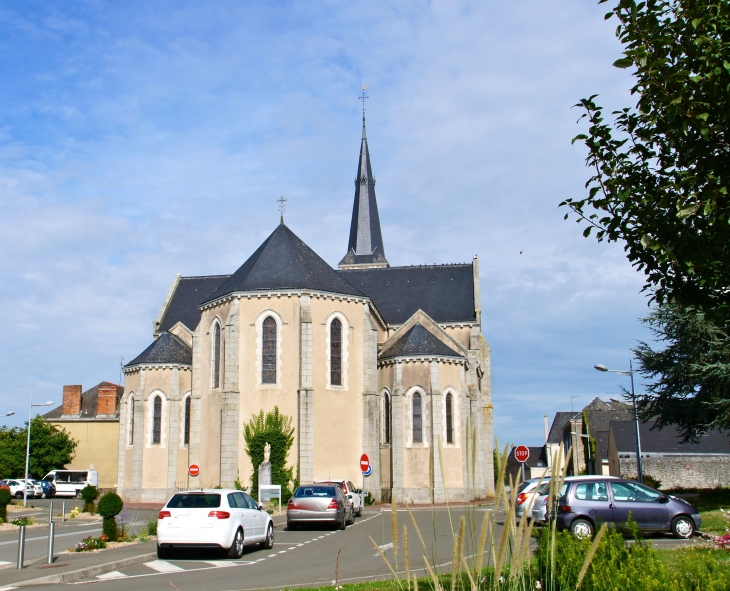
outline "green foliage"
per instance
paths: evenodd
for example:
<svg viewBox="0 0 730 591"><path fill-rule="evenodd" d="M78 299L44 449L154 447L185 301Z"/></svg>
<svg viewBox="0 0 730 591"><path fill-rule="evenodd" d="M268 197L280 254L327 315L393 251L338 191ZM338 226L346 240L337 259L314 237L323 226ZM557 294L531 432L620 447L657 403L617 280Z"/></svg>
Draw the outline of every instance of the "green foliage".
<svg viewBox="0 0 730 591"><path fill-rule="evenodd" d="M77 443L65 430L52 425L38 415L31 421L31 435L29 472L41 478L50 471L54 469L63 469L65 465L72 461ZM22 478L24 473L27 436L27 428L11 427L2 426L0 430L0 474L9 478Z"/></svg>
<svg viewBox="0 0 730 591"><path fill-rule="evenodd" d="M81 490L81 497L84 501L83 511L93 514L95 513L95 506L94 502L99 495L97 488L91 485L88 485Z"/></svg>
<svg viewBox="0 0 730 591"><path fill-rule="evenodd" d="M659 428L676 424L685 440L695 440L709 428L730 429L730 341L727 330L721 328L704 313L694 308L675 305L663 305L655 309L644 321L650 328L658 344L656 349L644 342L640 342L634 352L639 364L639 371L646 380L646 394L636 397L642 419L655 419Z"/></svg>
<svg viewBox="0 0 730 591"><path fill-rule="evenodd" d="M112 518L119 514L123 508L123 500L115 493L109 492L102 496L98 504L98 511L101 516L105 518L109 517Z"/></svg>
<svg viewBox="0 0 730 591"><path fill-rule="evenodd" d="M3 523L7 522L7 505L11 503L12 497L9 490L5 488L0 489L0 523Z"/></svg>
<svg viewBox="0 0 730 591"><path fill-rule="evenodd" d="M244 438L246 442L246 451L253 465L251 496L257 499L258 489L258 468L264 459L264 449L267 443L270 445L270 461L272 472L272 483L282 487L282 502L286 502L291 495L290 483L293 479L293 467L286 467L287 456L294 440L294 430L291 417L280 413L277 405L272 411L267 413L262 410L249 421L244 427ZM288 495L284 500L285 490Z"/></svg>
<svg viewBox="0 0 730 591"><path fill-rule="evenodd" d="M643 483L650 487L655 489L660 490L662 485L661 481L649 474L643 473Z"/></svg>
<svg viewBox="0 0 730 591"><path fill-rule="evenodd" d="M111 541L118 541L118 528L116 520L114 517L103 517L102 528L103 534Z"/></svg>
<svg viewBox="0 0 730 591"><path fill-rule="evenodd" d="M586 410L582 411L582 434L589 436L586 438L582 438L582 445L586 469L586 473L590 473L591 462L595 460L596 456L596 439L589 435L589 425Z"/></svg>
<svg viewBox="0 0 730 591"><path fill-rule="evenodd" d="M366 506L370 506L374 505L375 501L375 499L372 495L370 491L368 491L368 492L364 499L364 502Z"/></svg>
<svg viewBox="0 0 730 591"><path fill-rule="evenodd" d="M148 522L145 529L148 536L157 536L157 529L158 523L156 517L152 517Z"/></svg>
<svg viewBox="0 0 730 591"><path fill-rule="evenodd" d="M18 526L25 526L32 525L34 522L32 518L30 517L25 516L21 516L11 521L12 524Z"/></svg>
<svg viewBox="0 0 730 591"><path fill-rule="evenodd" d="M102 536L96 537L87 537L68 550L75 552L83 552L97 550L106 548L106 542L110 540L104 533Z"/></svg>
<svg viewBox="0 0 730 591"><path fill-rule="evenodd" d="M618 19L616 34L624 48L623 57L613 64L619 68L630 68L635 81L631 91L638 104L612 112L610 122L592 96L578 102L590 127L585 134L578 135L573 141L584 141L588 151L586 162L593 173L586 184L588 195L582 199L569 199L561 203L578 215L577 222L585 222L584 236L595 235L598 241L623 241L629 262L646 274L645 289L652 290L657 301L696 306L726 319L730 314L730 202L730 141L727 136L730 123L730 58L727 41L730 36L730 9L727 1L659 0L637 3L630 0L622 0L605 17Z"/></svg>

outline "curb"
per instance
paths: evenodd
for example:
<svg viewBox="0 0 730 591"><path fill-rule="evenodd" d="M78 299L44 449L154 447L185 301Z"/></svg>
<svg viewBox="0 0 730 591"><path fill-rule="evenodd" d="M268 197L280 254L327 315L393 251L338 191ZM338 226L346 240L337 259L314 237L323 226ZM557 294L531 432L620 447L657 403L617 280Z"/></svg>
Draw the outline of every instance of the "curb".
<svg viewBox="0 0 730 591"><path fill-rule="evenodd" d="M57 584L78 582L83 579L101 574L127 566L158 558L156 552L141 555L118 560L63 573L23 581L6 585L8 587L17 587L50 584Z"/></svg>

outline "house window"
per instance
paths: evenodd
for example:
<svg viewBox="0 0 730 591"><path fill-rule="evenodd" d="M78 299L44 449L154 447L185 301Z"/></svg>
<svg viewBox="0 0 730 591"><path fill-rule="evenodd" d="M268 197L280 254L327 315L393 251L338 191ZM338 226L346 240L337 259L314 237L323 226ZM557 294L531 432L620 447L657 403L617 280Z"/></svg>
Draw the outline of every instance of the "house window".
<svg viewBox="0 0 730 591"><path fill-rule="evenodd" d="M189 396L185 399L184 412L184 445L188 445L190 441L190 432L191 410L191 396Z"/></svg>
<svg viewBox="0 0 730 591"><path fill-rule="evenodd" d="M422 415L422 402L420 393L417 392L413 394L412 401L412 441L415 443L421 443L423 440Z"/></svg>
<svg viewBox="0 0 730 591"><path fill-rule="evenodd" d="M152 438L152 444L160 444L161 434L161 413L162 401L160 396L155 396L153 403L153 415Z"/></svg>
<svg viewBox="0 0 730 591"><path fill-rule="evenodd" d="M391 407L390 396L386 391L383 395L383 428L384 426L383 434L384 444L391 444Z"/></svg>
<svg viewBox="0 0 730 591"><path fill-rule="evenodd" d="M129 410L130 414L129 423L129 445L134 445L134 437L135 415L135 401L134 397L131 397L129 403Z"/></svg>
<svg viewBox="0 0 730 591"><path fill-rule="evenodd" d="M220 325L216 322L214 330L213 359L213 388L220 388L220 372L221 350L221 330Z"/></svg>
<svg viewBox="0 0 730 591"><path fill-rule="evenodd" d="M453 397L451 393L447 393L446 398L446 415L445 419L446 423L446 443L450 444L454 444L453 429Z"/></svg>
<svg viewBox="0 0 730 591"><path fill-rule="evenodd" d="M340 386L342 383L342 323L338 318L334 318L330 325L330 384Z"/></svg>
<svg viewBox="0 0 730 591"><path fill-rule="evenodd" d="M262 350L262 384L276 384L277 341L277 328L276 321L270 316L263 321Z"/></svg>

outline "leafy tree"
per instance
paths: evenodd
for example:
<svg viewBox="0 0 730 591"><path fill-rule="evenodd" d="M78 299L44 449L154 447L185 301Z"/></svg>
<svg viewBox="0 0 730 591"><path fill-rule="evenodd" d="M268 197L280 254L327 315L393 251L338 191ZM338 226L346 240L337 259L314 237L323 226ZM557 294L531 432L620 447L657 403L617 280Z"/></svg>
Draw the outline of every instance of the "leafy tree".
<svg viewBox="0 0 730 591"><path fill-rule="evenodd" d="M81 497L84 501L83 511L89 513L93 515L95 512L95 506L94 501L99 497L99 492L97 488L91 485L86 485L81 491Z"/></svg>
<svg viewBox="0 0 730 591"><path fill-rule="evenodd" d="M586 184L588 195L581 199L568 199L560 204L578 215L577 221L586 223L583 234L587 237L594 230L598 241L624 241L628 260L646 274L646 286L658 303L673 302L700 308L724 322L730 314L730 196L730 10L727 0L708 1L688 0L652 0L637 3L630 0L622 0L605 17L618 19L616 34L626 50L613 66L631 69L635 81L630 93L636 97L637 105L612 112L612 122L606 120L602 107L595 103L596 94L578 103L589 123L588 133L576 136L573 141L584 140L588 150L586 163L594 172Z"/></svg>
<svg viewBox="0 0 730 591"><path fill-rule="evenodd" d="M293 467L286 467L287 456L294 441L294 430L291 417L280 413L277 405L272 412L264 413L263 408L259 414L253 416L249 422L244 426L244 438L246 442L246 451L250 458L253 466L252 486L251 493L256 498L258 494L258 467L264 460L264 449L267 443L270 445L270 461L272 473L272 484L281 485L282 489L282 502L286 502L292 493L289 484L293 479Z"/></svg>
<svg viewBox="0 0 730 591"><path fill-rule="evenodd" d="M103 525L102 523L103 534L107 536L110 541L118 541L118 529L115 517L123 510L123 501L116 493L108 492L99 500L97 508L98 512L103 518Z"/></svg>
<svg viewBox="0 0 730 591"><path fill-rule="evenodd" d="M77 443L65 430L51 424L38 415L32 419L29 470L31 474L41 478L51 470L64 468L66 464L71 463ZM27 437L27 428L15 427L11 428L3 426L0 430L0 474L12 478L23 478L24 474Z"/></svg>
<svg viewBox="0 0 730 591"><path fill-rule="evenodd" d="M646 394L636 396L642 420L655 419L659 428L676 424L685 440L695 440L709 428L730 429L730 339L727 332L708 319L705 313L694 308L675 305L665 305L657 308L644 320L662 347L654 350L648 343L640 342L634 352L639 362L639 371L648 381Z"/></svg>

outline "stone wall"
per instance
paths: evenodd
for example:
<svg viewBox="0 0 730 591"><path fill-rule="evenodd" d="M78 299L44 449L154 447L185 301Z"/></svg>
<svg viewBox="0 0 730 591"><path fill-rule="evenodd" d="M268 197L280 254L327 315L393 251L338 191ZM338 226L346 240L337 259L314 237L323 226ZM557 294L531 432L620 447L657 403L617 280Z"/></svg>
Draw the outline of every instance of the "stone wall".
<svg viewBox="0 0 730 591"><path fill-rule="evenodd" d="M662 490L679 489L689 489L696 488L701 489L721 487L726 487L730 485L730 454L701 454L693 455L677 454L653 455L642 458L643 473L660 481ZM636 462L634 457L619 457L621 477L637 478Z"/></svg>

